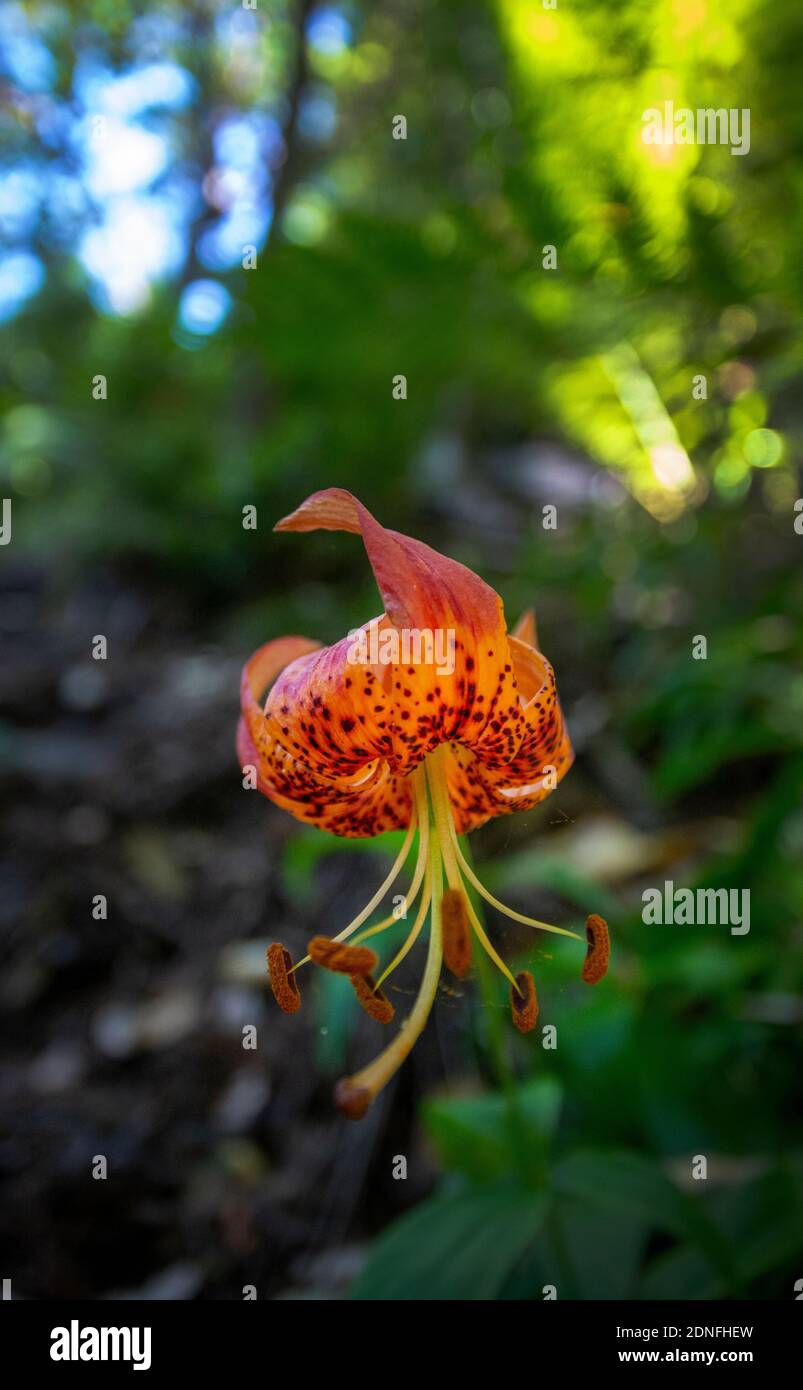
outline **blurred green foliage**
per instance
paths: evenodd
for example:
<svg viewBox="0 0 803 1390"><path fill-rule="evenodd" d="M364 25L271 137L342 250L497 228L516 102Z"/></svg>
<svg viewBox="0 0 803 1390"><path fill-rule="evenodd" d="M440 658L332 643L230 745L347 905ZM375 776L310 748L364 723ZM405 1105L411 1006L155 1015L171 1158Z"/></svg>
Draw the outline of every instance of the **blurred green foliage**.
<svg viewBox="0 0 803 1390"><path fill-rule="evenodd" d="M580 446L613 470L661 520L745 499L754 473L769 512L790 516L800 425L794 402L803 349L798 332L800 205L795 197L803 132L792 63L802 40L798 7L741 1L724 14L705 0L611 7L592 2L553 11L516 0L438 6L422 3L346 8L352 39L334 54L309 45L307 83L336 110L335 130L289 151L294 183L280 190L282 164L271 170L284 217L255 271L221 271L234 302L224 326L210 339L176 327L176 285L168 280L128 318L96 312L86 295L88 270L70 259L87 227L42 216L26 236L50 271L45 288L15 325L3 390L7 418L2 456L13 490L34 503L20 521L28 535L107 552L158 557L241 580L246 562L235 517L245 502L280 507L334 476L397 509L414 505L409 464L433 433L453 432L469 451L547 431ZM200 178L216 131L236 112L280 119L289 98L294 9L277 3L241 40L221 26L226 7L202 4L167 10L174 23L155 51L191 75L198 95L171 125L149 112L142 128L160 135L182 176ZM128 72L141 5L111 22L105 6L81 16L31 3L24 7L57 60L57 96L74 121L82 64ZM722 145L645 145L641 113L667 100L681 107L750 107L752 151L741 158ZM20 164L51 180L76 176L74 148L49 150L37 136L37 99L10 89L4 116ZM93 401L90 380L101 369L110 382L107 402ZM405 405L391 399L391 380L400 371L409 379ZM691 398L691 379L702 372L709 382L707 403ZM407 115L407 140L390 138L395 111ZM190 272L205 273L189 221ZM557 248L557 270L542 269L544 246ZM96 196L83 221L109 213ZM113 529L101 524L111 504L118 511ZM215 219L200 203L201 227Z"/></svg>

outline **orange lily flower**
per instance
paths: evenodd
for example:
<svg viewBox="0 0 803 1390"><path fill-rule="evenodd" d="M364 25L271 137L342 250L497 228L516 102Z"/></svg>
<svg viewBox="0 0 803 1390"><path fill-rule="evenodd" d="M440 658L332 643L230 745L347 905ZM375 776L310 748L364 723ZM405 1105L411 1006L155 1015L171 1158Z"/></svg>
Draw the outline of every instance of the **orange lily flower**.
<svg viewBox="0 0 803 1390"><path fill-rule="evenodd" d="M473 572L418 541L382 527L352 493L334 487L314 494L274 528L278 531L344 530L361 536L384 603L384 613L330 648L300 637L281 638L265 644L249 659L242 676L238 753L242 769L255 769L258 790L298 819L345 837L369 837L390 829L405 829L405 839L389 874L360 913L334 938L315 936L297 967L280 942L269 947L268 962L273 993L284 1012L295 1012L301 1003L296 970L309 961L350 976L360 1003L377 1022L389 1023L395 1012L381 985L409 952L430 918L427 960L418 996L399 1033L374 1061L336 1087L336 1102L349 1117L360 1117L406 1057L423 1030L436 994L442 961L459 977L470 967L472 933L510 983L513 1024L524 1033L535 1027L538 1009L533 978L526 970L515 978L490 941L465 885L517 922L582 940L575 932L538 921L504 906L479 882L457 838L495 816L530 809L542 801L569 770L574 757L557 695L553 668L535 647L535 625L530 613L508 634L501 598ZM368 928L365 924L398 879L417 835L417 851L403 916L417 902L415 917L404 942L375 981L378 955L363 943L402 921L399 910ZM606 922L596 916L587 919L584 979L593 984L606 973L609 947Z"/></svg>

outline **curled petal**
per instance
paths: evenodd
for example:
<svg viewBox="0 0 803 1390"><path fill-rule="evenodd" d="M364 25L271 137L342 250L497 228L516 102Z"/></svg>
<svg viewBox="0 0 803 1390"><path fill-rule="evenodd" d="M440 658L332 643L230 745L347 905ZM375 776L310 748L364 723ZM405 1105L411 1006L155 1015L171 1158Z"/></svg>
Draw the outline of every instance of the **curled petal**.
<svg viewBox="0 0 803 1390"><path fill-rule="evenodd" d="M350 783L374 761L391 757L393 749L390 727L390 704L383 688L372 668L348 661L353 640L346 638L333 645L301 656L284 669L267 695L264 712L268 732L297 759L301 759L314 775L332 781Z"/></svg>
<svg viewBox="0 0 803 1390"><path fill-rule="evenodd" d="M535 613L533 609L528 609L523 612L511 631L510 637L517 639L528 647L535 649L537 645L537 633Z"/></svg>
<svg viewBox="0 0 803 1390"><path fill-rule="evenodd" d="M241 686L241 718L236 742L241 767L256 766L258 790L299 819L342 836L369 837L389 829L405 828L409 824L412 804L409 786L377 755L379 747L360 744L364 726L356 717L347 675L343 675L339 730L332 730L333 695L324 707L323 693L329 682L333 689L340 688L332 672L342 669L335 648L322 649L305 638L288 638L269 643L257 651L244 668ZM264 711L261 706L270 680L275 682L269 691ZM337 742L351 736L350 749ZM297 689L307 681L309 687L303 694ZM361 682L359 690L365 692L368 682Z"/></svg>
<svg viewBox="0 0 803 1390"><path fill-rule="evenodd" d="M392 704L391 762L395 770L407 773L440 743L456 740L472 746L484 736L486 749L497 756L512 756L518 744L514 727L519 703L501 600L492 588L467 568L418 541L382 527L358 500L343 489L327 489L308 498L295 512L278 523L277 531L345 530L361 535L384 602L388 628L396 641L397 660L384 664L383 684Z"/></svg>
<svg viewBox="0 0 803 1390"><path fill-rule="evenodd" d="M243 716L238 741L241 763L256 763L259 789L298 818L340 835L359 837L409 825L413 804L407 775L441 744L449 745L448 787L457 829L464 833L496 815L533 808L548 795L572 764L573 754L558 700L553 669L531 643L536 633L532 614L524 614L512 636L507 635L500 596L470 570L417 541L382 527L354 496L339 488L314 494L275 528L282 531L341 530L361 534L385 604L386 613L331 647L321 648L303 638L289 638L262 648L247 665L243 679Z"/></svg>
<svg viewBox="0 0 803 1390"><path fill-rule="evenodd" d="M238 750L241 767L255 760L244 755L254 753L259 757L261 748L266 753L271 739L262 714L260 700L281 671L300 656L317 649L319 644L301 637L284 637L265 644L256 651L243 668L240 686L241 718L237 736ZM259 788L270 795L270 786L266 783ZM257 761L258 776L261 770Z"/></svg>
<svg viewBox="0 0 803 1390"><path fill-rule="evenodd" d="M545 799L562 779L573 763L574 755L557 695L553 669L538 652L530 663L528 690L540 676L544 683L521 705L518 729L519 742L515 752L507 759L498 758L481 745L471 749L452 744L446 760L446 773L451 805L458 833L465 833L478 827L492 817L531 809Z"/></svg>
<svg viewBox="0 0 803 1390"><path fill-rule="evenodd" d="M414 539L384 528L353 495L342 489L332 488L313 494L291 514L280 521L274 529L278 531L312 531L320 529L360 533L390 620L397 627L426 624L434 627L446 616L453 615L467 632L479 633L485 627L494 626L498 620L500 601L496 593L470 570Z"/></svg>

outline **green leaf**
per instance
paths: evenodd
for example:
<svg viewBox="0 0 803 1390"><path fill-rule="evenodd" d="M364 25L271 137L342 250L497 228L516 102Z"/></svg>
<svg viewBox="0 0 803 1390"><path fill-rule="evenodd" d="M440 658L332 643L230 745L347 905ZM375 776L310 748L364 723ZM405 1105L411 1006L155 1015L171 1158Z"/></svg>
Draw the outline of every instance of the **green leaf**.
<svg viewBox="0 0 803 1390"><path fill-rule="evenodd" d="M683 1193L650 1161L630 1152L578 1152L563 1161L555 1170L555 1188L559 1192L580 1198L599 1208L607 1208L641 1219L647 1227L683 1238L698 1247L709 1269L714 1269L725 1284L731 1284L733 1277L733 1266L726 1242L699 1202Z"/></svg>
<svg viewBox="0 0 803 1390"><path fill-rule="evenodd" d="M708 1202L709 1215L731 1252L735 1273L728 1279L704 1261L698 1252L684 1247L657 1259L645 1277L643 1288L644 1296L651 1299L679 1297L701 1299L716 1298L749 1290L759 1278L778 1270L797 1259L803 1246L803 1193L799 1167L787 1169L777 1169L750 1182L728 1190L714 1192Z"/></svg>
<svg viewBox="0 0 803 1390"><path fill-rule="evenodd" d="M556 1284L558 1298L619 1300L632 1297L638 1268L648 1239L649 1227L641 1212L631 1212L627 1208L595 1205L582 1198L557 1196L552 1205L545 1232L545 1261L548 1272L547 1281Z"/></svg>
<svg viewBox="0 0 803 1390"><path fill-rule="evenodd" d="M578 1152L560 1164L556 1173L556 1187L568 1193L588 1198L598 1205L627 1211L631 1216L639 1216L647 1225L682 1238L696 1247L708 1269L713 1270L724 1287L731 1287L734 1282L734 1261L720 1229L703 1208L702 1202L681 1192L649 1159L623 1152Z"/></svg>
<svg viewBox="0 0 803 1390"><path fill-rule="evenodd" d="M436 1099L426 1103L423 1110L424 1123L435 1143L444 1167L477 1180L487 1180L509 1172L514 1160L510 1102L503 1094L484 1094L476 1096ZM545 1139L554 1131L560 1112L562 1092L559 1083L548 1077L515 1088L512 1098L522 1120L525 1132L532 1136L533 1144L542 1147Z"/></svg>
<svg viewBox="0 0 803 1390"><path fill-rule="evenodd" d="M600 1205L622 1207L639 1214L656 1228L678 1234L685 1232L686 1225L680 1193L666 1177L649 1161L629 1152L594 1152L580 1151L557 1164L554 1177L556 1190Z"/></svg>
<svg viewBox="0 0 803 1390"><path fill-rule="evenodd" d="M646 1272L641 1282L640 1291L641 1297L648 1300L677 1299L696 1301L723 1298L727 1290L726 1282L711 1266L697 1250L684 1245L658 1258Z"/></svg>
<svg viewBox="0 0 803 1390"><path fill-rule="evenodd" d="M546 1204L544 1197L509 1181L503 1180L481 1188L469 1188L453 1195L432 1197L395 1223L377 1241L362 1272L350 1291L350 1298L365 1300L484 1300L494 1299L539 1232Z"/></svg>

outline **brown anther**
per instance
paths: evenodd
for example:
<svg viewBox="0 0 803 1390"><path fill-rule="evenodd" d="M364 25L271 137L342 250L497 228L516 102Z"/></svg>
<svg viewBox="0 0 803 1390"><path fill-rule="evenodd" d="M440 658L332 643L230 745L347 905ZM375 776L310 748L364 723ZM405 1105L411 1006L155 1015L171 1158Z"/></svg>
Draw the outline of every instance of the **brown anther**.
<svg viewBox="0 0 803 1390"><path fill-rule="evenodd" d="M277 1003L284 1013L294 1013L300 1008L301 997L295 975L290 973L293 965L292 956L281 943L272 943L267 950L267 962L271 987Z"/></svg>
<svg viewBox="0 0 803 1390"><path fill-rule="evenodd" d="M373 1099L372 1093L367 1087L356 1085L348 1078L343 1078L335 1085L334 1096L335 1104L342 1114L348 1118L355 1120L361 1119L366 1113Z"/></svg>
<svg viewBox="0 0 803 1390"><path fill-rule="evenodd" d="M350 978L358 1000L363 1009L375 1020L383 1024L391 1023L395 1013L393 1005L381 989L377 988L371 975L362 976L354 974Z"/></svg>
<svg viewBox="0 0 803 1390"><path fill-rule="evenodd" d="M610 953L610 942L608 926L604 919L595 914L588 917L586 925L587 951L581 974L583 981L589 984L596 984L606 975Z"/></svg>
<svg viewBox="0 0 803 1390"><path fill-rule="evenodd" d="M334 972L363 976L370 975L378 963L378 955L368 947L351 946L324 936L319 935L312 938L308 945L308 953L315 963Z"/></svg>
<svg viewBox="0 0 803 1390"><path fill-rule="evenodd" d="M441 914L443 937L443 954L446 965L456 977L462 979L470 970L472 956L471 939L465 896L459 889L450 888L444 891L441 908Z"/></svg>
<svg viewBox="0 0 803 1390"><path fill-rule="evenodd" d="M516 980L517 989L512 987L510 992L512 1017L515 1027L522 1033L527 1033L533 1030L536 1024L539 1012L534 979L530 971L522 971L517 975Z"/></svg>

